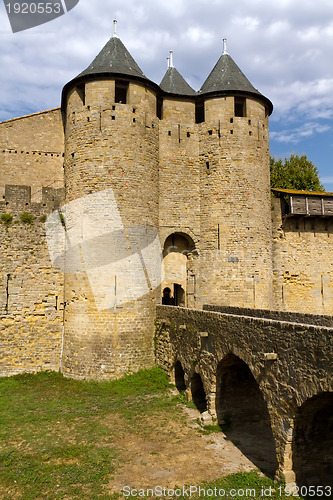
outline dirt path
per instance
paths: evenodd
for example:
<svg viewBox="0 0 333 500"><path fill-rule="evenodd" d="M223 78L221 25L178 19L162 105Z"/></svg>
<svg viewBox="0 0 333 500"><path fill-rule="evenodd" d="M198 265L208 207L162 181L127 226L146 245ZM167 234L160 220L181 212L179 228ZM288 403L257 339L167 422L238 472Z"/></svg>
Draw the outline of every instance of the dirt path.
<svg viewBox="0 0 333 500"><path fill-rule="evenodd" d="M240 451L222 432L206 435L199 435L197 420L199 415L198 411L186 408L183 413L186 420L183 424L176 422L170 422L165 426L151 418L146 421L149 432L146 436L134 433L121 437L117 445L124 450L122 457L124 461L113 475L113 479L109 484L109 493L120 493L124 486L130 486L137 489L144 488L153 488L157 486L170 487L196 484L238 472L247 472L258 468L247 458Z"/></svg>

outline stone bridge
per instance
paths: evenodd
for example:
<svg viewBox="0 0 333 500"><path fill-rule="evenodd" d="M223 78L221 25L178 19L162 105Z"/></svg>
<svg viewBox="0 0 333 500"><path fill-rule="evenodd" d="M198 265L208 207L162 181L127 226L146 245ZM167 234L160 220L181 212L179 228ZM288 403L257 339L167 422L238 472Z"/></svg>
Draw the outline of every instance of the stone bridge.
<svg viewBox="0 0 333 500"><path fill-rule="evenodd" d="M326 487L332 486L333 476L333 412L332 371L333 317L303 314L209 306L205 306L203 311L170 306L157 306L156 354L158 363L166 370L179 390L184 391L201 412L207 411L216 418L227 436L266 474L285 480L287 485Z"/></svg>

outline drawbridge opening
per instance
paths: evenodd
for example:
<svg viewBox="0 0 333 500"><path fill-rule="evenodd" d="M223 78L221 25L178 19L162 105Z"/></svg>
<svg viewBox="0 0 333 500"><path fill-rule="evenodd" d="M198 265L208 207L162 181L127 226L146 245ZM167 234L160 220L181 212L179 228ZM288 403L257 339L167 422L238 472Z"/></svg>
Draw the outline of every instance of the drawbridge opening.
<svg viewBox="0 0 333 500"><path fill-rule="evenodd" d="M207 411L207 406L206 393L205 393L201 377L198 373L195 372L192 376L191 379L191 390L192 400L197 409L202 413L206 411Z"/></svg>
<svg viewBox="0 0 333 500"><path fill-rule="evenodd" d="M238 357L229 353L218 365L217 374L216 410L219 424L228 438L258 467L269 476L273 477L278 467L275 443L271 427L267 406L259 387L247 364Z"/></svg>
<svg viewBox="0 0 333 500"><path fill-rule="evenodd" d="M177 361L175 365L175 383L177 390L181 393L185 391L186 387L184 375L184 371L180 362L181 361Z"/></svg>
<svg viewBox="0 0 333 500"><path fill-rule="evenodd" d="M296 477L296 483L300 488L303 486L305 490L311 486L318 487L322 487L325 495L325 487L333 486L333 392L324 392L306 401L299 409L295 419L294 433L292 446L293 458L293 467Z"/></svg>

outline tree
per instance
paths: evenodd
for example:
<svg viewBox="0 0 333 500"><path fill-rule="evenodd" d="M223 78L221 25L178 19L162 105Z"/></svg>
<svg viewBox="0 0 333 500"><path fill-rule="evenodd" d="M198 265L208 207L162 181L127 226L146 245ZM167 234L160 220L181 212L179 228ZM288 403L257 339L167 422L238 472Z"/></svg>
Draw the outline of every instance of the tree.
<svg viewBox="0 0 333 500"><path fill-rule="evenodd" d="M319 173L317 169L312 162L307 159L306 155L299 156L294 154L289 157L291 158L279 159L270 158L270 164L271 188L290 189L322 192L326 191L320 182Z"/></svg>

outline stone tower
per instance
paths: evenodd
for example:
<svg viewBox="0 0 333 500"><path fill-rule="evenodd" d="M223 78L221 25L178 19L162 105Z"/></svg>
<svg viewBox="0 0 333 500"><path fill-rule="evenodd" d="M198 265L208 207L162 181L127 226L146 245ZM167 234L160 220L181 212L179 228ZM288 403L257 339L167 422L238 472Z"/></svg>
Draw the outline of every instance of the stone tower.
<svg viewBox="0 0 333 500"><path fill-rule="evenodd" d="M67 253L69 259L76 260L74 269L67 263L65 287L64 342L62 368L65 375L82 378L111 378L152 365L154 361L153 340L156 298L160 296L158 275L161 266L157 242L158 216L158 134L157 103L158 87L146 78L115 33L88 68L64 87L62 105L65 128L65 158L66 206L64 218L71 251ZM152 266L151 260L156 257L158 261Z"/></svg>
<svg viewBox="0 0 333 500"><path fill-rule="evenodd" d="M173 281L176 304L191 307L201 307L205 304L219 304L261 308L272 307L271 211L269 172L269 141L268 118L272 110L272 103L255 89L228 54L225 40L223 53L198 93L192 90L171 63L160 85L164 93L162 119L160 123L160 141L159 204L161 241L164 245L164 253L166 277L162 285L171 289ZM177 301L176 293L180 286L186 297Z"/></svg>
<svg viewBox="0 0 333 500"><path fill-rule="evenodd" d="M228 54L225 39L223 53L200 90L197 105L200 113L198 117L199 155L201 166L201 208L200 212L201 234L200 242L201 262L198 283L202 303L220 303L245 307L266 308L272 307L271 207L269 171L269 141L268 118L272 110L272 103L255 89Z"/></svg>
<svg viewBox="0 0 333 500"><path fill-rule="evenodd" d="M62 105L65 129L65 177L66 203L63 215L66 245L65 302L62 370L68 377L109 378L152 365L155 305L161 302L163 291L169 290L174 304L189 307L202 307L205 303L263 308L271 307L272 274L269 169L268 117L272 110L272 103L254 88L227 53L226 48L199 92L192 89L174 66L171 51L166 74L159 86L146 78L115 32L112 37L88 68L64 87ZM164 277L160 274L164 255Z"/></svg>

